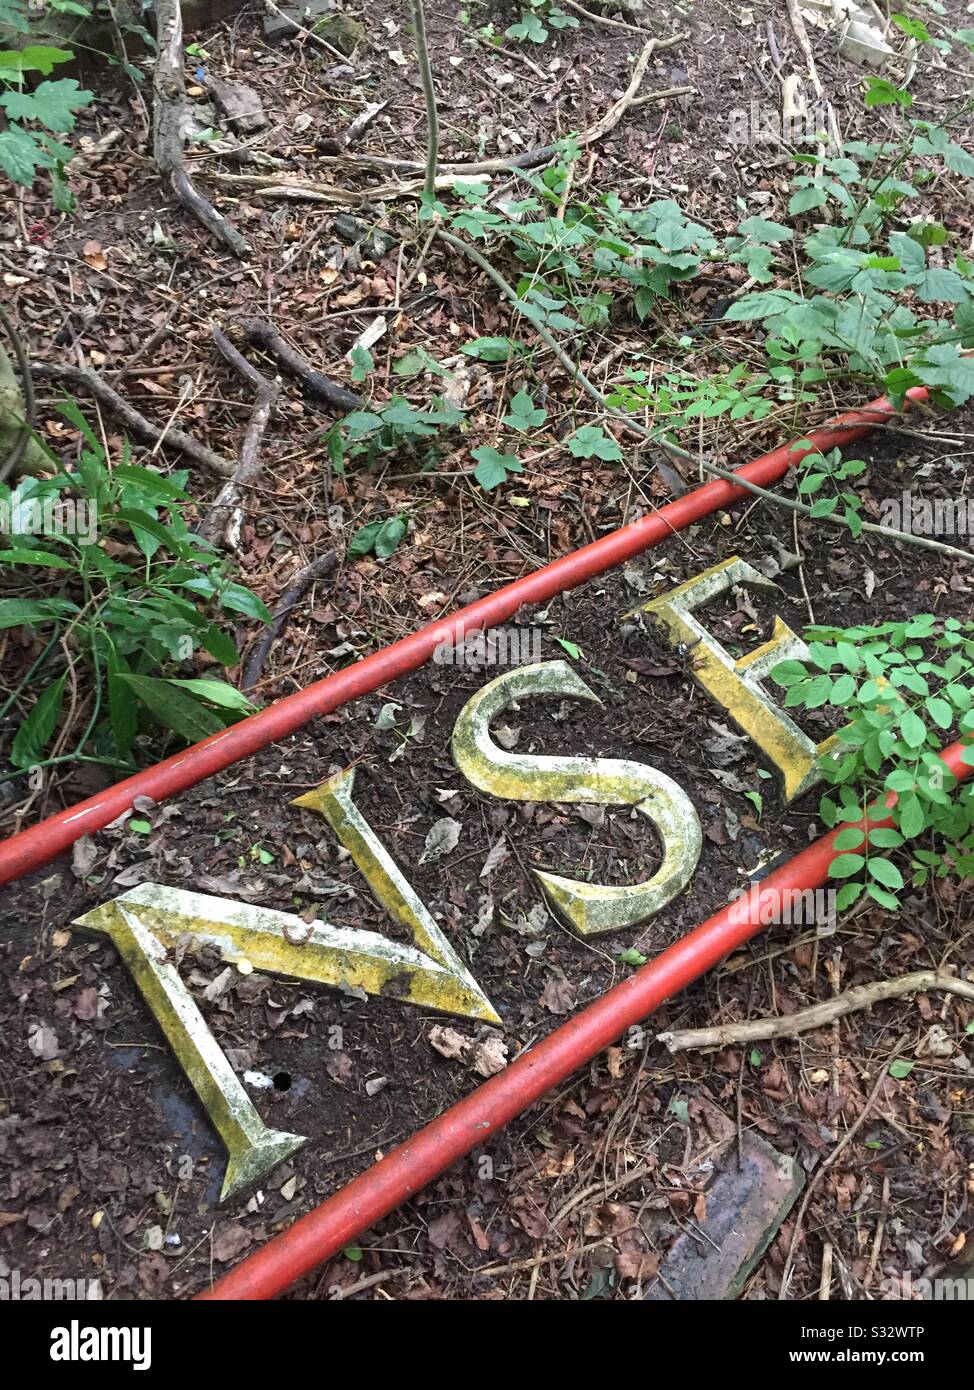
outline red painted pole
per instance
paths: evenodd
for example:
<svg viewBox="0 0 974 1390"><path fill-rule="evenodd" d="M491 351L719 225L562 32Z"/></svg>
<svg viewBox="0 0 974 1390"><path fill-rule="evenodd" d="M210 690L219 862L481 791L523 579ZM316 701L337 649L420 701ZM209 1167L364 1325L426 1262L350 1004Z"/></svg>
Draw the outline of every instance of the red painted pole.
<svg viewBox="0 0 974 1390"><path fill-rule="evenodd" d="M751 495L745 489L722 480L710 482L650 514L514 582L443 619L429 625L216 734L0 843L0 886L48 863L82 836L100 830L130 809L136 796L147 796L158 802L183 791L296 730L313 717L330 712L422 666L441 643L506 621L525 604L543 602L654 546L703 517ZM790 467L808 453L854 442L897 413L884 397L865 407L842 415L804 436L804 444L786 444L737 470L740 477L765 487L781 479ZM910 390L907 399L915 404L928 398L925 387Z"/></svg>
<svg viewBox="0 0 974 1390"><path fill-rule="evenodd" d="M761 882L759 895L748 894L727 906L553 1032L548 1037L436 1119L245 1260L198 1298L205 1300L265 1299L274 1297L329 1258L469 1152L624 1033L763 929L762 916L781 912L782 893L814 889L826 882L838 829L824 836ZM959 781L974 771L963 759L965 746L958 743L947 748L940 756ZM888 816L866 821L867 828L892 824Z"/></svg>

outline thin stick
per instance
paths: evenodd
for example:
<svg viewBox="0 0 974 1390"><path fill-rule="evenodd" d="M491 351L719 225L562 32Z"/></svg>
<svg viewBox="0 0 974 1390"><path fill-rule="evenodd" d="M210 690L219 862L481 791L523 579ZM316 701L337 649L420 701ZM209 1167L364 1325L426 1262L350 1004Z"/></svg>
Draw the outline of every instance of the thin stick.
<svg viewBox="0 0 974 1390"><path fill-rule="evenodd" d="M426 108L428 126L424 192L429 198L435 194L439 149L439 125L432 68L427 44L424 5L422 0L411 0L414 34Z"/></svg>
<svg viewBox="0 0 974 1390"><path fill-rule="evenodd" d="M625 21L615 19L608 16L596 13L584 7L575 0L561 0L562 6L592 21L612 28L640 34L646 34L650 31L642 27L631 24Z"/></svg>
<svg viewBox="0 0 974 1390"><path fill-rule="evenodd" d="M308 29L282 11L273 0L264 0L265 9L289 25L295 32L324 50L343 64L347 64L349 58L319 35Z"/></svg>
<svg viewBox="0 0 974 1390"><path fill-rule="evenodd" d="M181 6L179 0L156 0L157 55L154 73L153 151L158 170L168 181L176 198L209 232L238 258L249 257L250 247L245 238L196 190L185 169L184 152L184 129L186 108Z"/></svg>
<svg viewBox="0 0 974 1390"><path fill-rule="evenodd" d="M334 552L328 552L315 560L298 573L290 588L286 591L276 607L272 621L255 645L246 663L241 683L241 690L246 693L252 690L259 680L266 659L272 646L288 622L292 610L315 581L328 573L337 566L338 558Z"/></svg>
<svg viewBox="0 0 974 1390"><path fill-rule="evenodd" d="M818 1301L829 1301L831 1289L833 1260L833 1245L827 1240L824 1245Z"/></svg>
<svg viewBox="0 0 974 1390"><path fill-rule="evenodd" d="M214 544L224 534L232 507L236 506L244 489L254 484L261 473L261 445L278 393L278 385L269 381L244 358L217 327L212 332L213 341L224 358L255 390L255 401L241 447L238 465L233 475L220 491L199 528L199 534Z"/></svg>
<svg viewBox="0 0 974 1390"><path fill-rule="evenodd" d="M890 980L881 980L854 987L828 1000L792 1014L692 1030L662 1032L657 1038L672 1053L689 1049L714 1048L794 1036L823 1027L851 1013L870 1008L876 1003L922 991L938 991L974 1001L974 984L939 970L916 971Z"/></svg>
<svg viewBox="0 0 974 1390"><path fill-rule="evenodd" d="M127 402L92 369L65 363L35 362L30 365L35 378L65 383L75 387L82 386L103 405L120 419L129 431L144 441L155 443L160 440L164 430L151 422ZM236 466L176 427L165 430L166 443L220 476L227 478L232 477Z"/></svg>

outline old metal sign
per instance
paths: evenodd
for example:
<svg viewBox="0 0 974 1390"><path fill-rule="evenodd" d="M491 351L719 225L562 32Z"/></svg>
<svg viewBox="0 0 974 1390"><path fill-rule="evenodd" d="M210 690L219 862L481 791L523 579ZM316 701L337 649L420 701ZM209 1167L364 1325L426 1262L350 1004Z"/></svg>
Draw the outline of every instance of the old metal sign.
<svg viewBox="0 0 974 1390"><path fill-rule="evenodd" d="M410 937L411 945L362 928L346 927L156 883L144 883L76 919L75 926L111 937L228 1151L223 1199L251 1186L303 1145L303 1136L267 1128L180 977L175 961L205 946L237 969L363 992L498 1026L502 1020L354 799L355 771L349 767L291 803L322 815L391 919ZM534 871L539 888L551 909L580 937L591 937L640 924L659 912L689 884L701 853L701 825L692 800L671 777L643 762L625 759L521 754L505 750L491 735L491 724L503 711L542 695L598 703L598 697L565 660L516 666L483 685L464 705L452 729L451 752L456 769L477 791L502 800L629 806L649 823L663 850L657 871L644 882L622 886L580 881L551 870ZM816 756L827 744L816 746L768 696L762 684L776 663L807 654L804 643L777 617L771 639L738 660L725 651L694 613L733 586L776 587L743 560L735 556L635 610L658 621L671 642L691 650L694 679L754 743L779 773L786 802L814 784Z"/></svg>

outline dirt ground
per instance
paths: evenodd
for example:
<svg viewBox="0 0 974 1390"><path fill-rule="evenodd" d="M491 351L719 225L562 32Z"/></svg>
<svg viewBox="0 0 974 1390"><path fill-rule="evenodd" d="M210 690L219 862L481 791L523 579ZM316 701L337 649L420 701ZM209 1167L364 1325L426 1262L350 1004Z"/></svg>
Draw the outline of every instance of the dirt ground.
<svg viewBox="0 0 974 1390"><path fill-rule="evenodd" d="M445 1022L473 1041L502 1040L510 1059L631 972L624 950L652 957L779 857L793 855L819 833L814 793L785 808L753 747L693 682L692 656L621 619L631 609L734 553L774 576L778 592L729 595L707 614L716 637L738 655L767 638L774 613L791 625L973 612L971 566L810 526L757 502L717 516L517 623L540 634L541 660L571 658L603 709L545 700L521 704L512 731L516 749L636 758L669 773L690 793L703 825L704 851L689 889L646 926L581 942L546 913L530 869L569 866L600 881L633 882L655 871L659 846L628 811L497 802L466 788L449 758L449 736L460 709L493 672L431 666L329 716L165 805L141 807L149 835L118 824L0 896L3 1056L0 1060L0 1260L38 1275L99 1277L107 1298L188 1297L481 1081L430 1043L431 1029ZM910 896L899 916L860 906L831 930L774 928L660 1012L642 1037L622 1041L304 1283L293 1297L378 1299L639 1298L674 1238L702 1217L713 1167L752 1129L813 1173L833 1152L891 1059L910 1059L908 1076L888 1078L865 1123L820 1184L799 1232L790 1298L817 1297L825 1245L833 1251L836 1298L888 1297L887 1283L938 1271L963 1248L974 1190L974 1086L969 1073L971 1005L934 996L887 1003L821 1031L755 1048L671 1057L654 1038L662 1030L789 1013L861 982L939 965L974 979L973 885L948 878ZM421 376L396 379L394 363L418 345L444 360L471 336L507 332L508 313L470 265L447 256L394 208L368 210L392 245L342 237L341 206L277 200L206 175L243 169L201 150L194 173L256 247L245 267L224 256L166 198L149 162L141 93L128 84L92 110L76 177L80 213L56 222L43 200L25 194L0 211L0 273L37 356L90 362L145 414L163 421L178 404L181 427L233 458L251 405L211 348L210 327L244 311L267 314L322 372L349 385L345 353L379 312L390 325L374 350L379 384L419 402L431 393ZM346 560L300 604L264 669L260 698L282 696L476 596L630 521L667 495L638 456L621 466L573 458L559 439L526 455L525 506L509 507L457 476L465 454L490 436L509 386L506 366L479 368L468 437L425 473L413 457L334 477L321 438L334 417L285 385L239 552L245 580L272 606L300 568L374 518L403 512L411 533L390 560ZM205 998L223 967L202 957L185 978L234 1068L273 1079L251 1095L269 1125L308 1135L308 1145L249 1197L218 1207L224 1153L114 948L70 929L71 919L139 882L157 881L390 933L389 923L322 820L287 803L352 761L359 766L356 801L498 1008L502 1029L479 1028L398 1004L247 975ZM623 190L630 204L669 195L718 233L733 227L744 195L780 216L788 182L784 160L727 144L727 111L775 91L769 33L783 62L793 62L796 43L783 8L702 2L658 14L658 32L689 35L654 61L647 89L693 84L697 95L639 108L581 166L580 186ZM403 8L383 3L351 5L368 38L346 66L300 42L266 45L258 13L245 9L198 37L210 69L255 85L271 121L258 147L314 177L360 187L367 175L327 161L334 143L366 102L389 99L365 140L370 153L421 159L426 123ZM489 4L465 27L450 4L429 5L446 159L504 156L591 124L625 85L639 36L585 21L528 57L559 64L554 82L531 71L522 51L488 55L471 35L488 15L508 24L512 12ZM947 428L934 416L859 446L868 514L907 487L926 497L970 492L974 414L951 416L949 444L919 436ZM854 72L813 32L818 67L846 137L874 138L889 109L863 114ZM707 448L732 467L815 423L783 409L760 423L715 430ZM649 327L618 322L587 349L603 386L620 351L654 352ZM691 292L699 333L736 348L738 325L711 326L732 284L715 273ZM103 786L100 769L74 770L30 804L27 823ZM795 1227L788 1221L751 1278L743 1297L774 1300ZM921 112L942 110L959 88L954 72L921 71L912 89ZM463 826L455 849L434 863L418 863L428 830L447 813ZM941 221L969 234L970 204L948 178L931 195ZM41 427L58 447L74 447L47 393ZM960 1041L948 1059L930 1057L924 1043L936 1023ZM1 808L7 830L19 826L25 810L11 795ZM22 653L4 649L4 679L13 683ZM212 497L217 482L196 471L195 492Z"/></svg>

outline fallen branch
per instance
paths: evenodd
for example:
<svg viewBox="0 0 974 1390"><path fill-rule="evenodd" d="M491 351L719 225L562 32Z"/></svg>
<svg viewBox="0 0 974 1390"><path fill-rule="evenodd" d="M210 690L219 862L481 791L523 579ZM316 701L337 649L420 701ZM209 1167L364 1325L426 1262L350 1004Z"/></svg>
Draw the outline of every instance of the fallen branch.
<svg viewBox="0 0 974 1390"><path fill-rule="evenodd" d="M586 8L575 0L561 0L561 4L566 8L592 21L612 28L640 34L646 34L650 31L642 27L595 12Z"/></svg>
<svg viewBox="0 0 974 1390"><path fill-rule="evenodd" d="M132 434L146 442L158 445L163 441L220 476L230 478L235 470L235 463L225 459L178 428L163 428L153 424L127 402L92 369L64 363L35 362L30 365L34 378L62 383L74 388L82 387L118 418Z"/></svg>
<svg viewBox="0 0 974 1390"><path fill-rule="evenodd" d="M263 439L278 392L276 384L269 381L241 355L217 327L212 330L213 341L224 358L255 390L255 401L241 447L239 461L233 475L219 492L199 530L199 534L212 543L216 543L225 534L232 509L236 507L245 488L253 486L262 471L260 452Z"/></svg>
<svg viewBox="0 0 974 1390"><path fill-rule="evenodd" d="M348 57L321 36L310 30L283 12L273 0L263 0L266 10L287 24L298 34L319 47L344 65L348 63Z"/></svg>
<svg viewBox="0 0 974 1390"><path fill-rule="evenodd" d="M329 552L315 560L298 573L292 585L285 593L275 609L271 623L256 643L246 662L241 683L241 690L246 694L256 686L271 648L285 627L294 608L315 581L329 573L337 566L338 558L335 552Z"/></svg>
<svg viewBox="0 0 974 1390"><path fill-rule="evenodd" d="M246 240L195 188L186 171L184 156L184 144L187 113L185 90L183 38L180 0L156 0L157 54L154 73L153 148L155 162L160 173L167 179L178 202L203 224L213 236L239 258L249 257L250 247Z"/></svg>
<svg viewBox="0 0 974 1390"><path fill-rule="evenodd" d="M345 412L361 408L364 403L358 395L334 383L309 365L306 359L287 343L270 322L254 317L241 317L237 322L241 330L251 343L264 349L274 358L283 369L299 381L308 395L327 404L334 410Z"/></svg>
<svg viewBox="0 0 974 1390"><path fill-rule="evenodd" d="M916 971L893 979L877 981L854 987L826 1001L787 1015L690 1030L664 1032L657 1036L657 1041L663 1043L670 1053L691 1049L716 1048L788 1037L823 1027L851 1013L872 1007L876 1003L922 991L941 991L974 1002L974 984L939 970Z"/></svg>

